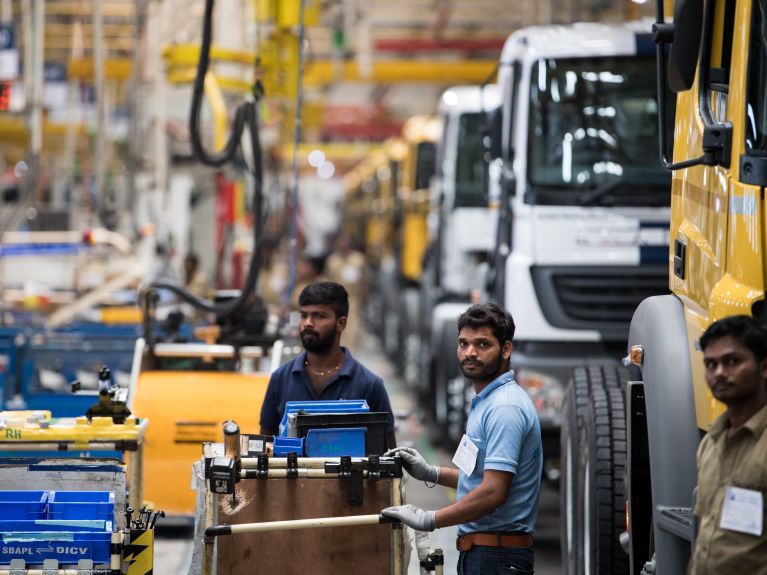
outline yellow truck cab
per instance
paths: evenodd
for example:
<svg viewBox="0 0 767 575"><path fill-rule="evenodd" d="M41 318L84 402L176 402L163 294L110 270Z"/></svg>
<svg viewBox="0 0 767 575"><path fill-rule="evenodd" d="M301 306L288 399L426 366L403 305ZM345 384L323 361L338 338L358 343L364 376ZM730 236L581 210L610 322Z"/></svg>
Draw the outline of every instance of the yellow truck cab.
<svg viewBox="0 0 767 575"><path fill-rule="evenodd" d="M566 573L619 573L671 575L685 573L695 536L694 491L697 482L696 457L697 444L725 407L713 399L704 380L702 356L696 342L709 324L730 315L745 314L765 318L764 292L765 270L764 189L767 185L767 104L763 94L767 79L767 48L764 0L679 0L675 2L673 24L664 21L664 5L659 0L654 34L658 49L659 100L667 87L677 93L672 157L667 157L670 142L661 140L661 162L673 172L668 262L670 295L648 298L639 305L632 319L624 370L582 370L574 376L565 413L571 451L564 475L565 517L563 524L563 556Z"/></svg>

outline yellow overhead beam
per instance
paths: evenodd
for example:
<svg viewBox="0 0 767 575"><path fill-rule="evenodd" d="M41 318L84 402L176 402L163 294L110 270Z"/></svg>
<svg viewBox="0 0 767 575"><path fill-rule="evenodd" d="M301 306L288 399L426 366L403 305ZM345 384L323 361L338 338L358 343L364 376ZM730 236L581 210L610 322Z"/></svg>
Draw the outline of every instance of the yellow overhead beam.
<svg viewBox="0 0 767 575"><path fill-rule="evenodd" d="M126 80L130 79L132 70L132 62L130 58L108 58L105 62L105 78L109 80ZM68 77L73 78L88 79L93 78L94 68L92 59L88 58L70 60L68 64Z"/></svg>
<svg viewBox="0 0 767 575"><path fill-rule="evenodd" d="M335 81L404 82L480 83L487 78L497 64L497 60L466 60L462 61L428 60L378 60L373 62L370 74L363 74L355 62L344 62L341 77L337 77L336 69L333 61L312 61L306 64L304 80L306 86L321 86Z"/></svg>
<svg viewBox="0 0 767 575"><path fill-rule="evenodd" d="M237 92L235 93L249 92L253 86L252 82L236 78L221 76L216 76L216 80L221 90L225 92ZM188 69L175 69L168 72L167 77L168 82L175 84L190 84L194 82L196 75L196 69Z"/></svg>
<svg viewBox="0 0 767 575"><path fill-rule="evenodd" d="M200 51L200 46L197 44L180 44L178 45L168 46L163 49L163 56L168 66L173 67L177 66L184 67L196 67L198 63ZM255 61L255 56L252 52L248 52L222 48L215 46L211 46L210 53L210 58L211 62L221 61L249 65L254 65Z"/></svg>

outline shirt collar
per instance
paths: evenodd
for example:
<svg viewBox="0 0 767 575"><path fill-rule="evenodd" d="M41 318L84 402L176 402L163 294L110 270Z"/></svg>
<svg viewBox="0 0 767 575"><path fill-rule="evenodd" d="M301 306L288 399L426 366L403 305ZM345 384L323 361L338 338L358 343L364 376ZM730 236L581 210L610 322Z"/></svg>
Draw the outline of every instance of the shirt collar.
<svg viewBox="0 0 767 575"><path fill-rule="evenodd" d="M475 399L480 400L486 398L494 391L505 384L514 381L514 372L512 369L502 374L486 386L480 393L476 395Z"/></svg>
<svg viewBox="0 0 767 575"><path fill-rule="evenodd" d="M337 374L336 377L352 377L354 368L356 362L347 348L341 346L341 348L344 353L344 357L342 365ZM299 373L303 371L307 360L307 352L305 351L295 358L294 363L291 369L292 373Z"/></svg>
<svg viewBox="0 0 767 575"><path fill-rule="evenodd" d="M741 429L746 429L754 435L760 435L767 426L767 405L765 405L747 420ZM714 438L718 438L723 432L730 428L729 417L727 411L714 420L711 426L709 432Z"/></svg>

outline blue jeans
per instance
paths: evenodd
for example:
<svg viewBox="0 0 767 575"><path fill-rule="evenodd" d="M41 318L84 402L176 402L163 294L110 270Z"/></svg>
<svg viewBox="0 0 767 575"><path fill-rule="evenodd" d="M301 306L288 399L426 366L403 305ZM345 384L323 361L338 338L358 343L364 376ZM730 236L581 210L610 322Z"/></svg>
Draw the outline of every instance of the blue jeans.
<svg viewBox="0 0 767 575"><path fill-rule="evenodd" d="M480 546L474 546L468 551L460 552L458 563L458 575L533 575L534 555L532 547L519 547L511 548Z"/></svg>

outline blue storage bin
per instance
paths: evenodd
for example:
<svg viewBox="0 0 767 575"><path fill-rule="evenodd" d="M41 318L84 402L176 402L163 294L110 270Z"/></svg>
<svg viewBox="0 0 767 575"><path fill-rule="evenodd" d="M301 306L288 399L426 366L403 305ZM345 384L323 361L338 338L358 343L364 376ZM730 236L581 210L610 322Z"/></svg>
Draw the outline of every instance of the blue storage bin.
<svg viewBox="0 0 767 575"><path fill-rule="evenodd" d="M88 519L114 521L114 493L107 491L50 491L48 499L48 511L47 518L63 520L75 519Z"/></svg>
<svg viewBox="0 0 767 575"><path fill-rule="evenodd" d="M33 490L31 491L0 491L0 521L7 520L33 520L45 518L48 492Z"/></svg>
<svg viewBox="0 0 767 575"><path fill-rule="evenodd" d="M284 414L279 426L280 435L285 435L287 428L288 413L303 411L307 413L354 413L369 412L370 410L366 400L320 400L316 401L290 401L286 402Z"/></svg>
<svg viewBox="0 0 767 575"><path fill-rule="evenodd" d="M110 550L112 531L112 522L99 522L102 527L89 530L84 526L76 526L74 531L71 526L51 524L47 521L0 521L0 564L8 564L13 559L23 559L28 564L40 564L47 559L57 559L61 565L75 564L81 559L90 559L96 564L108 564L110 559Z"/></svg>
<svg viewBox="0 0 767 575"><path fill-rule="evenodd" d="M337 457L344 456L365 457L365 428L327 428L325 429L311 429L307 432L305 444L306 455L310 457Z"/></svg>
<svg viewBox="0 0 767 575"><path fill-rule="evenodd" d="M274 436L273 451L273 455L279 457L287 456L288 453L298 453L300 457L303 453L304 445L304 438L291 438L278 436Z"/></svg>

